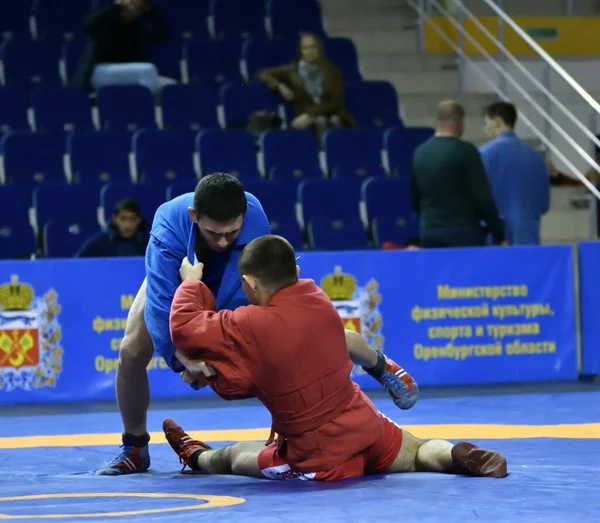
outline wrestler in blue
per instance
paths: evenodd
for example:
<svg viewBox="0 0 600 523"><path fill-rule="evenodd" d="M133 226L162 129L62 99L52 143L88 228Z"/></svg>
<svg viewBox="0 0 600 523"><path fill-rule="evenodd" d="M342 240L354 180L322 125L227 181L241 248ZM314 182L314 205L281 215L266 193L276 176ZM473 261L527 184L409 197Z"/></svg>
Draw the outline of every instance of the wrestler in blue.
<svg viewBox="0 0 600 523"><path fill-rule="evenodd" d="M239 258L244 246L256 238L271 233L269 222L260 203L252 194L245 192L242 184L233 176L223 173L214 173L201 179L194 192L182 195L160 206L154 217L145 259L146 277L137 294L128 315L126 330L121 344L116 379L116 395L124 427L121 451L111 462L96 471L96 475L120 475L146 471L150 467L149 442L146 420L150 397L147 368L156 350L174 372L179 373L186 367L200 373L202 363L190 361L176 351L170 336L169 318L173 297L181 282L179 272L183 257L202 263L206 266L204 281L216 298L218 310L235 308L248 304L237 269Z"/></svg>

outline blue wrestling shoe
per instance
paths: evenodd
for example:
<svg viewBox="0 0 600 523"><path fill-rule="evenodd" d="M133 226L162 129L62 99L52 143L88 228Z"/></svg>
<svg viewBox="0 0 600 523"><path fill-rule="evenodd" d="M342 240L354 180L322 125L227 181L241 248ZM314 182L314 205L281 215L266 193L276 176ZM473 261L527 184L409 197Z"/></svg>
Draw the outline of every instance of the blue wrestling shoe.
<svg viewBox="0 0 600 523"><path fill-rule="evenodd" d="M122 452L119 455L104 467L97 470L95 475L104 476L109 476L126 475L136 473L144 472L148 470L151 464L148 444L140 447L121 445Z"/></svg>
<svg viewBox="0 0 600 523"><path fill-rule="evenodd" d="M416 403L419 397L419 388L417 383L402 367L378 350L378 361L375 367L371 368L362 368L387 389L395 404L399 408L403 410L407 410L413 407Z"/></svg>

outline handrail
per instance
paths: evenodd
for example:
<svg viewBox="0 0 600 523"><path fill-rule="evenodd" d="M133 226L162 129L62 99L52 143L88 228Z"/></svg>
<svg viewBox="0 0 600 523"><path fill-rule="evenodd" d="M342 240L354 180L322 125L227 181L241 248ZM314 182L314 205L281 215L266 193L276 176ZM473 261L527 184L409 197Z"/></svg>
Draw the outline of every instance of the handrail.
<svg viewBox="0 0 600 523"><path fill-rule="evenodd" d="M500 89L481 69L473 60L469 58L463 50L456 44L452 40L439 26L432 21L430 17L426 17L425 20L457 53L469 63L486 84L504 100L508 101L507 97ZM596 197L600 198L600 194L596 188L589 182L560 150L549 141L544 135L525 115L519 115L522 120L538 137L549 149L553 152L574 172L584 179L588 188L593 192ZM414 0L406 0L415 10L419 9ZM429 0L433 3L437 0Z"/></svg>
<svg viewBox="0 0 600 523"><path fill-rule="evenodd" d="M433 5L459 30L477 49L513 86L536 110L541 116L545 118L564 139L591 165L600 173L600 167L582 147L576 142L547 113L511 75L507 73L501 65L459 24L437 0L427 0ZM600 199L600 191L552 144L521 112L520 116L523 121L529 121L529 126L545 145L550 149L565 163L596 198ZM479 74L480 70L473 61L467 58L466 53L452 41L451 45L463 59L467 59ZM504 99L508 99L503 92L485 76L485 82ZM439 27L433 23L429 16L424 19L438 32ZM418 6L411 0L406 1L419 11ZM461 8L463 0L455 0ZM448 41L444 33L443 38Z"/></svg>
<svg viewBox="0 0 600 523"><path fill-rule="evenodd" d="M487 5L525 41L541 57L592 107L596 112L600 113L600 104L576 81L540 46L507 15L496 3L491 0L481 0ZM454 0L458 2L462 7L462 0Z"/></svg>
<svg viewBox="0 0 600 523"><path fill-rule="evenodd" d="M576 126L596 145L600 148L600 140L567 108L520 62L514 56L473 14L464 4L462 0L458 0L466 15L467 15L479 29L484 34L501 50L520 71L558 107L571 121ZM600 166L594 161L590 161L586 158L590 166L600 173ZM563 67L559 66L564 71Z"/></svg>

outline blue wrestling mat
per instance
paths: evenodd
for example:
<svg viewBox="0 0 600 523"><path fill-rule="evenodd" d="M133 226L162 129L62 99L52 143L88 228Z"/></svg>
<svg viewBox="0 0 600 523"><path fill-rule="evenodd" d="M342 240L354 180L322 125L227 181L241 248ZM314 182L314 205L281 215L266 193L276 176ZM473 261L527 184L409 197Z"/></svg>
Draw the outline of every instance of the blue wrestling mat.
<svg viewBox="0 0 600 523"><path fill-rule="evenodd" d="M510 475L504 479L471 478L425 473L364 478L329 484L300 481L276 482L229 476L180 475L178 459L159 433L152 432L150 472L122 477L94 477L93 470L116 455L121 421L113 406L73 413L73 405L58 413L57 407L12 407L4 409L0 430L0 521L14 521L143 521L253 521L261 523L287 521L365 522L370 521L437 522L491 521L495 522L540 521L570 522L595 520L600 511L597 481L600 477L600 391L592 384L588 392L539 393L485 396L463 396L423 399L409 412L398 411L384 395L374 401L381 411L416 435L425 438L439 437L454 441L466 439L501 452L507 457ZM251 402L227 403L216 400L185 402L185 408L173 400L171 405L160 404L149 411L149 430L160 431L162 419L171 415L188 430L217 446L239 439L266 439L271 420L263 407Z"/></svg>

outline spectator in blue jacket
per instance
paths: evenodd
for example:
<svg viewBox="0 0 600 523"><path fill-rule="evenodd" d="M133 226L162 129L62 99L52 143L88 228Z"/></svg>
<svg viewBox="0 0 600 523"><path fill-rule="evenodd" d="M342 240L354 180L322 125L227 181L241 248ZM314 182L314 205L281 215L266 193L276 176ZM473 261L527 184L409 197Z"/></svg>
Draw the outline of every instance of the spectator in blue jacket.
<svg viewBox="0 0 600 523"><path fill-rule="evenodd" d="M121 200L116 204L112 218L102 231L87 240L76 255L76 257L109 257L132 256L144 256L149 239L148 224L142 215L138 202L132 199L127 198Z"/></svg>
<svg viewBox="0 0 600 523"><path fill-rule="evenodd" d="M550 180L547 166L541 154L532 147L519 139L514 131L517 119L517 111L514 105L506 102L496 102L485 108L484 116L486 133L493 140L481 147L480 152L492 190L493 197L505 224L505 235L510 245L534 245L540 243L540 224L542 215L548 211L550 202Z"/></svg>

